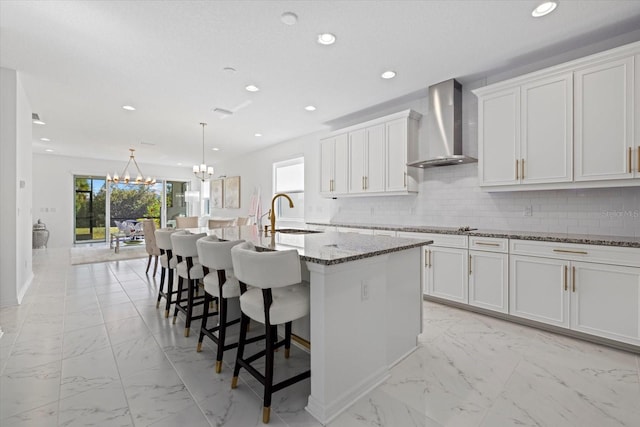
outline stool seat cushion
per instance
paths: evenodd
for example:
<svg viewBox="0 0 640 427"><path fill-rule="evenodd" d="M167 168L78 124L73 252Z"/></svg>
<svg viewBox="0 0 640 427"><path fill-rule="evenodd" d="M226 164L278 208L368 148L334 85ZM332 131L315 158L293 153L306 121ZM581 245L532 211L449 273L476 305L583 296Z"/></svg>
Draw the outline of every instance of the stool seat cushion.
<svg viewBox="0 0 640 427"><path fill-rule="evenodd" d="M167 254L163 254L159 256L161 267L166 268L172 268L170 269L176 268L177 262L177 258L176 256L172 256L170 263L167 262Z"/></svg>
<svg viewBox="0 0 640 427"><path fill-rule="evenodd" d="M286 323L305 316L309 314L310 308L310 292L309 283L303 282L298 284L272 289L272 295L273 301L269 310L270 323L273 325ZM259 322L265 323L263 292L261 288L249 288L240 298L241 311L250 318Z"/></svg>
<svg viewBox="0 0 640 427"><path fill-rule="evenodd" d="M222 287L222 291L223 293L222 298L230 298L239 297L241 293L237 278L233 276L233 270L225 270L226 276L226 280ZM206 275L203 280L205 291L206 292L215 297L220 297L219 292L219 286L218 273L215 271Z"/></svg>
<svg viewBox="0 0 640 427"><path fill-rule="evenodd" d="M202 265L198 263L198 258L194 256L193 261L193 265L189 273L190 273L189 277L192 279L200 279L204 277L204 271ZM177 274L181 277L186 278L188 277L187 272L187 264L185 260L177 264L176 268L177 270Z"/></svg>

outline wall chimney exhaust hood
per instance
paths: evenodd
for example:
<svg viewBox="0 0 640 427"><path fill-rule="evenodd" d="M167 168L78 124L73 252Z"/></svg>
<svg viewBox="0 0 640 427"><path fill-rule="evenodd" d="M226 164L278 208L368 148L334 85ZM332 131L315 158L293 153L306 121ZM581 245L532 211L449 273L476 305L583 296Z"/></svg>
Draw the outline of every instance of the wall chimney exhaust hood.
<svg viewBox="0 0 640 427"><path fill-rule="evenodd" d="M426 138L419 150L422 160L408 163L408 166L424 168L430 167L461 164L474 162L478 160L462 155L462 85L453 78L429 87L429 113L426 117Z"/></svg>

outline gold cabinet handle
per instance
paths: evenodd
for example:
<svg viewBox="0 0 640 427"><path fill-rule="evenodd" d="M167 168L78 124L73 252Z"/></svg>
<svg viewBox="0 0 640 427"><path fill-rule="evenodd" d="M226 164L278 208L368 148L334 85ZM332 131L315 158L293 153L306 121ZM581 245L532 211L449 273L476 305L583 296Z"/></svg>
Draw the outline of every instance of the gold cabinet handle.
<svg viewBox="0 0 640 427"><path fill-rule="evenodd" d="M565 265L564 268L564 281L563 279L564 287L564 291L567 291L568 287L568 283L567 279L568 273L568 266Z"/></svg>
<svg viewBox="0 0 640 427"><path fill-rule="evenodd" d="M425 259L424 263L425 267L428 267L428 250L425 249L424 253L425 257L424 259Z"/></svg>
<svg viewBox="0 0 640 427"><path fill-rule="evenodd" d="M630 146L628 149L628 173L632 173L632 149Z"/></svg>
<svg viewBox="0 0 640 427"><path fill-rule="evenodd" d="M572 290L575 294L576 290L576 269L574 265L572 268Z"/></svg>
<svg viewBox="0 0 640 427"><path fill-rule="evenodd" d="M640 144L637 148L637 172L640 173Z"/></svg>
<svg viewBox="0 0 640 427"><path fill-rule="evenodd" d="M521 159L521 179L524 180L525 178L525 159Z"/></svg>
<svg viewBox="0 0 640 427"><path fill-rule="evenodd" d="M568 250L562 249L553 249L554 252L562 253L566 253L579 254L586 255L589 253L585 251Z"/></svg>
<svg viewBox="0 0 640 427"><path fill-rule="evenodd" d="M494 247L498 247L501 245L497 243L481 242L475 242L476 245L490 246Z"/></svg>
<svg viewBox="0 0 640 427"><path fill-rule="evenodd" d="M365 188L364 183L364 176L362 176L362 190L366 189Z"/></svg>
<svg viewBox="0 0 640 427"><path fill-rule="evenodd" d="M472 255L469 255L469 262L468 273L470 277L472 273Z"/></svg>
<svg viewBox="0 0 640 427"><path fill-rule="evenodd" d="M517 159L516 158L515 163L516 180L519 180L519 160Z"/></svg>
<svg viewBox="0 0 640 427"><path fill-rule="evenodd" d="M428 254L428 266L430 269L432 265L431 262L431 252L429 249Z"/></svg>
<svg viewBox="0 0 640 427"><path fill-rule="evenodd" d="M407 187L407 174L408 173L404 172L404 187Z"/></svg>
<svg viewBox="0 0 640 427"><path fill-rule="evenodd" d="M368 178L369 177L365 176L365 189L368 189Z"/></svg>

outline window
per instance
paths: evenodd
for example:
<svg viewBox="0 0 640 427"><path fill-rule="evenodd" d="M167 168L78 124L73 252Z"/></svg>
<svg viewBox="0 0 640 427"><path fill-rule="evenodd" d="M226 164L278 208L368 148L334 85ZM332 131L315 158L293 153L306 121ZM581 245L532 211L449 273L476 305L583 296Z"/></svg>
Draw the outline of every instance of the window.
<svg viewBox="0 0 640 427"><path fill-rule="evenodd" d="M273 183L274 193L285 193L293 200L294 207L290 208L286 198L279 198L276 202L276 215L280 220L299 221L304 221L304 157L300 157L284 161L273 163Z"/></svg>

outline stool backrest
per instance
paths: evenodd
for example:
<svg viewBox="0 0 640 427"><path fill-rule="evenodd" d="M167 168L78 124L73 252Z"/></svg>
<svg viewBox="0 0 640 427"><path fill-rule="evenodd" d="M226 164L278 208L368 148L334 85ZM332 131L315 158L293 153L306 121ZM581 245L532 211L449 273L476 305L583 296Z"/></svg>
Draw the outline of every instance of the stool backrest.
<svg viewBox="0 0 640 427"><path fill-rule="evenodd" d="M198 256L200 264L211 269L220 270L228 270L233 268L233 265L231 255L231 249L235 246L244 242L244 240L228 241L218 241L207 238L213 236L208 236L205 238L201 238L196 242L197 246Z"/></svg>
<svg viewBox="0 0 640 427"><path fill-rule="evenodd" d="M156 244L160 249L165 250L172 250L172 245L170 237L172 234L181 230L171 228L169 229L156 229L154 233L155 234Z"/></svg>
<svg viewBox="0 0 640 427"><path fill-rule="evenodd" d="M251 223L251 218L249 217L244 217L238 216L235 221L235 225L238 226L250 225Z"/></svg>
<svg viewBox="0 0 640 427"><path fill-rule="evenodd" d="M301 282L301 269L299 256L297 250L272 251L256 252L253 244L246 242L233 247L231 251L234 273L237 279L248 285L261 288L273 288L289 286Z"/></svg>
<svg viewBox="0 0 640 427"><path fill-rule="evenodd" d="M173 250L174 255L179 256L184 258L189 257L198 257L196 241L199 239L206 236L206 233L201 233L193 234L185 231L179 232L181 231L171 234L171 239Z"/></svg>
<svg viewBox="0 0 640 427"><path fill-rule="evenodd" d="M198 223L198 217L196 216L186 217L182 217L178 216L180 217L176 217L176 224L177 228L196 228L199 226Z"/></svg>

